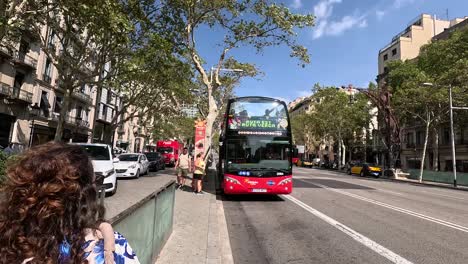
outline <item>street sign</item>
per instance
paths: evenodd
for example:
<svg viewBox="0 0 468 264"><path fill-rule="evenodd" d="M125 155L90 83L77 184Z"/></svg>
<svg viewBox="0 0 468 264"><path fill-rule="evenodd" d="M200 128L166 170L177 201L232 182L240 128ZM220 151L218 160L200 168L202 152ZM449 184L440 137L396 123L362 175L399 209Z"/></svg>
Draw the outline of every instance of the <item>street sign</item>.
<svg viewBox="0 0 468 264"><path fill-rule="evenodd" d="M303 145L297 145L298 153L300 154L304 154L305 152L305 146Z"/></svg>

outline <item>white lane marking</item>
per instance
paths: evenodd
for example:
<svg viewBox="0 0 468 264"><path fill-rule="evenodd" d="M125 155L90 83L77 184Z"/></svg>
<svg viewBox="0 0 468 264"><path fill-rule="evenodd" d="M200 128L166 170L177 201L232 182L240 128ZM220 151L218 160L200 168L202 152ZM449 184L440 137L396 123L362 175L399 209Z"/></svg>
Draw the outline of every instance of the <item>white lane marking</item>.
<svg viewBox="0 0 468 264"><path fill-rule="evenodd" d="M332 172L328 172L324 171L326 172L320 172L320 174L322 174L330 176L349 176L347 177L341 177L340 180L357 180L364 181L367 179L363 178L354 178L356 177L350 178L352 177L348 175L344 175L340 173ZM463 201L467 200L466 198L458 197L450 195L437 193L433 191L431 192L422 190L418 190L418 192L429 194L431 195L443 197L450 198ZM316 179L316 178L320 179L320 177L309 177L300 176L294 178L305 179ZM331 178L321 177L323 179L329 179L336 180L335 178ZM302 171L299 173L307 173L303 171ZM403 194L399 193L399 195L401 195L406 196ZM374 188L376 187L370 186L368 186ZM439 192L442 190L436 190ZM380 189L380 190L385 191L385 190ZM388 191L386 192L390 192L392 191ZM307 176L307 175L308 174L304 175ZM343 181L346 182L348 181Z"/></svg>
<svg viewBox="0 0 468 264"><path fill-rule="evenodd" d="M403 264L413 264L410 261L397 254L383 246L372 240L343 224L330 217L311 207L299 200L295 198L290 195L283 195L283 197L291 201L304 209L319 218L346 234L358 242L372 250L382 256L394 263Z"/></svg>
<svg viewBox="0 0 468 264"><path fill-rule="evenodd" d="M409 210L381 202L354 194L344 191L336 189L317 183L309 183L326 189L357 199L371 203L377 205L403 213L423 219L429 221L451 228L468 233L468 227L463 226L450 222L440 219L429 216Z"/></svg>

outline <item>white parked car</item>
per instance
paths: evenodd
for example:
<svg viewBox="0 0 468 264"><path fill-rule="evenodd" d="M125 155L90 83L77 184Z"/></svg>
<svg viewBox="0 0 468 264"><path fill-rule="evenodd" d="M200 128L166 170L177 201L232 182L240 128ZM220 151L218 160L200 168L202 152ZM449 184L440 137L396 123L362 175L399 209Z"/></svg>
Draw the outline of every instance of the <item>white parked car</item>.
<svg viewBox="0 0 468 264"><path fill-rule="evenodd" d="M117 176L114 167L112 156L112 150L110 146L105 144L85 143L71 143L83 147L88 154L92 161L93 166L96 178L104 177L103 185L104 185L106 193L109 192L115 194L117 190Z"/></svg>
<svg viewBox="0 0 468 264"><path fill-rule="evenodd" d="M147 174L149 169L149 162L147 158L144 154L134 153L127 153L119 155L115 160L116 162L114 164L117 174L117 177L132 177L137 178L141 175Z"/></svg>

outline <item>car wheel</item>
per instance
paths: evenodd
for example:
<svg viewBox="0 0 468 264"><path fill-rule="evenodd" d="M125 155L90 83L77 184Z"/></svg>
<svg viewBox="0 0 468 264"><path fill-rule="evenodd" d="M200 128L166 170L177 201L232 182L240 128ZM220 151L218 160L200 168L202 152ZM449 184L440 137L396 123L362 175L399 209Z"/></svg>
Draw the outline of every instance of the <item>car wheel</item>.
<svg viewBox="0 0 468 264"><path fill-rule="evenodd" d="M136 174L135 177L137 180L140 176L140 170L138 169Z"/></svg>
<svg viewBox="0 0 468 264"><path fill-rule="evenodd" d="M165 164L163 164L162 169L165 170L166 169Z"/></svg>
<svg viewBox="0 0 468 264"><path fill-rule="evenodd" d="M360 176L363 177L365 176L365 174L363 170L360 172Z"/></svg>

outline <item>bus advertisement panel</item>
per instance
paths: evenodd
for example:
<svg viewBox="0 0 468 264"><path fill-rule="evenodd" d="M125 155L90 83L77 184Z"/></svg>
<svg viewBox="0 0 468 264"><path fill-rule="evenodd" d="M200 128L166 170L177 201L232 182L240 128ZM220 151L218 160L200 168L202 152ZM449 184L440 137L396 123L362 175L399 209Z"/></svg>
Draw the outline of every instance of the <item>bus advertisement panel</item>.
<svg viewBox="0 0 468 264"><path fill-rule="evenodd" d="M262 193L267 194L287 194L292 192L292 143L289 119L285 102L276 99L261 97L242 97L231 99L228 103L223 134L220 140L220 176L224 192L228 194Z"/></svg>

